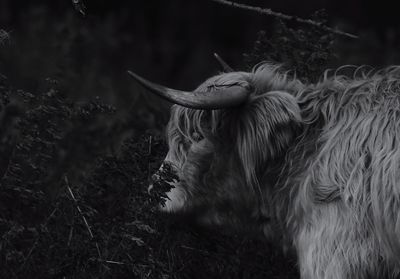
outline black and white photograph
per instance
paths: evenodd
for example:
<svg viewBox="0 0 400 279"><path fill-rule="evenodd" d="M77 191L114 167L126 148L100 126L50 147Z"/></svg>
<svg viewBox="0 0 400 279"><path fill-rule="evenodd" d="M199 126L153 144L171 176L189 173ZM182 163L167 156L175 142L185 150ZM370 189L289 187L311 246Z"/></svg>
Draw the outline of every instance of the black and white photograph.
<svg viewBox="0 0 400 279"><path fill-rule="evenodd" d="M397 3L367 0L316 0L304 1L282 0L115 0L0 0L0 279L101 279L105 278L156 279L400 279L400 18Z"/></svg>

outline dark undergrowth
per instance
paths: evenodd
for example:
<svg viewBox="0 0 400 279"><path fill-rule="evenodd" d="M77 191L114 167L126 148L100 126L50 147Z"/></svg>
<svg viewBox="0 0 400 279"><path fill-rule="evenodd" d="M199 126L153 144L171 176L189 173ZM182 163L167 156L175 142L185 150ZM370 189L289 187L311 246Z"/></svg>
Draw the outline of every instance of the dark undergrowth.
<svg viewBox="0 0 400 279"><path fill-rule="evenodd" d="M99 99L80 102L69 100L68 88L58 89L57 82L50 80L37 92L32 93L21 90L7 81L6 77L0 75L0 278L298 278L295 260L282 254L280 248L260 240L213 230L203 230L159 213L157 207L168 185L159 183L149 195L147 190L150 175L158 168L167 151L161 131L144 126L141 115L133 112L128 116L119 112ZM295 68L302 79L315 80L332 56L332 36L324 34L317 30L294 30L283 24L271 38L261 32L254 48L244 55L247 67L264 60L283 62L290 68ZM137 106L152 107L147 102Z"/></svg>

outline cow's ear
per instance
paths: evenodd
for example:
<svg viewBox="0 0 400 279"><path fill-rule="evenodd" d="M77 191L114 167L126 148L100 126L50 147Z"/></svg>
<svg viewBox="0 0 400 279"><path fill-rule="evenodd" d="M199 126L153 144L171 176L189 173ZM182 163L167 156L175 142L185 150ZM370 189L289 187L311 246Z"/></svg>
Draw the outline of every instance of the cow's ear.
<svg viewBox="0 0 400 279"><path fill-rule="evenodd" d="M300 110L296 98L288 93L281 91L273 91L251 97L246 105L236 112L235 121L231 123L231 132L237 141L235 146L238 156L242 163L248 182L253 181L256 177L257 171L265 167L266 162L275 160L277 157L284 156L287 150L297 135L302 125Z"/></svg>

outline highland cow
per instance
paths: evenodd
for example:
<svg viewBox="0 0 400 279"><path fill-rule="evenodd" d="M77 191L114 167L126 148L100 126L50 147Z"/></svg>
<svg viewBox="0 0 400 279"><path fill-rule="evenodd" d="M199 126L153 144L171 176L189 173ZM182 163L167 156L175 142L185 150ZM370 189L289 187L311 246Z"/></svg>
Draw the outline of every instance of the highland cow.
<svg viewBox="0 0 400 279"><path fill-rule="evenodd" d="M235 228L263 232L266 237L293 249L297 256L302 279L386 278L399 278L400 274L400 67L393 67L373 72L358 68L351 77L327 72L318 83L308 84L300 81L294 76L269 63L264 63L250 72L230 72L211 77L192 92L173 90L147 81L132 73L136 80L153 92L175 103L167 129L169 151L165 161L170 163L179 178L174 184L162 209L166 212L192 214L200 224Z"/></svg>

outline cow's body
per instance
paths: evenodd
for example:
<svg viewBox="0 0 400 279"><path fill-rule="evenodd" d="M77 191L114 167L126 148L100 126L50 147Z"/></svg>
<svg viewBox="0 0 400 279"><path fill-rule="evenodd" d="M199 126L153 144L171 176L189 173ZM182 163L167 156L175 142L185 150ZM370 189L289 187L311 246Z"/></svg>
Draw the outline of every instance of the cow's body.
<svg viewBox="0 0 400 279"><path fill-rule="evenodd" d="M308 88L297 94L305 130L288 154L280 182L276 187L279 194L275 196L276 213L279 221L283 221L283 230L287 232L297 252L302 278L398 278L400 263L400 97L400 68L392 68L374 74L353 79L337 76L325 80L313 88Z"/></svg>
<svg viewBox="0 0 400 279"><path fill-rule="evenodd" d="M216 110L202 110L174 106L168 129L169 152L166 160L172 163L181 181L169 192L164 211L195 213L200 223L215 225L226 225L263 231L268 238L280 239L283 244L294 248L298 256L300 272L303 279L340 278L398 278L400 274L400 68L393 68L370 74L361 73L352 78L336 75L325 77L317 84L304 84L280 72L278 68L266 63L251 73L240 72L228 73L211 78L200 86L196 91L210 91L216 88L243 85L249 87L249 97L241 106Z"/></svg>

